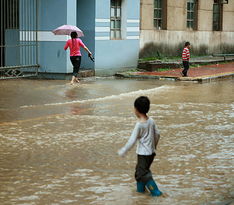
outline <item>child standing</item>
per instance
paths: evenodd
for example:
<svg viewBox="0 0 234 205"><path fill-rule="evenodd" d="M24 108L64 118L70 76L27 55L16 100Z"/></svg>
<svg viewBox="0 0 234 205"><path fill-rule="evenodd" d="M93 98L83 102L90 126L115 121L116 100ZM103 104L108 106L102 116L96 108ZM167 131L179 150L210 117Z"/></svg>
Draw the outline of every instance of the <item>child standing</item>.
<svg viewBox="0 0 234 205"><path fill-rule="evenodd" d="M136 124L131 136L125 146L121 148L118 152L119 156L124 156L126 152L132 148L134 144L138 141L137 150L136 149L137 157L137 163L135 173L135 178L137 182L137 192L144 193L146 186L150 192L152 196L159 196L163 194L158 188L154 180L153 179L152 174L150 170L150 167L154 159L155 155L155 150L157 146L160 136L159 131L153 119L147 116L147 114L150 108L150 102L148 97L142 96L136 99L134 103L135 113L139 121Z"/></svg>
<svg viewBox="0 0 234 205"><path fill-rule="evenodd" d="M184 69L183 68L182 75L183 77L187 77L187 73L189 69L190 52L190 42L186 42L183 50L182 56L182 60Z"/></svg>

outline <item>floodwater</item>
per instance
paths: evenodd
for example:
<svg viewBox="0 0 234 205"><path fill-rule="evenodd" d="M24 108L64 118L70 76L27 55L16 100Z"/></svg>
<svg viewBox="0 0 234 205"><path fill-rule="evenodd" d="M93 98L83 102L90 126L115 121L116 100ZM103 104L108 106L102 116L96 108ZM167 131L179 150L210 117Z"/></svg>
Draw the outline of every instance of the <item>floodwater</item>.
<svg viewBox="0 0 234 205"><path fill-rule="evenodd" d="M0 81L0 205L6 205L17 204L21 205L48 204L54 205L67 204L84 205L88 204L107 205L149 205L153 204L168 205L221 205L234 203L234 80L222 81L204 84L148 80L128 80L108 78L91 78L82 81L79 86L72 86L66 81L26 80L12 80ZM151 109L149 115L154 118L161 132L161 138L155 160L152 166L152 171L160 189L166 193L165 197L151 198L148 193L140 194L135 191L134 171L136 160L135 148L130 151L124 159L115 154L119 148L124 145L131 133L136 121L133 111L133 102L139 95L147 95L151 101Z"/></svg>

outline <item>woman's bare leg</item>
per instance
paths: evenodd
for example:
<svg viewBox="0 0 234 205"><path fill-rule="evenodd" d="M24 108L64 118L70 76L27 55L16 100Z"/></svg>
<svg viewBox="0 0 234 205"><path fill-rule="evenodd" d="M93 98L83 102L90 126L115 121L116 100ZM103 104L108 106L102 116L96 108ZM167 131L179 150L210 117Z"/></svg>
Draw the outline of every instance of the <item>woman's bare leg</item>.
<svg viewBox="0 0 234 205"><path fill-rule="evenodd" d="M78 84L80 81L78 79L78 77L75 77L75 80Z"/></svg>
<svg viewBox="0 0 234 205"><path fill-rule="evenodd" d="M70 83L70 84L74 84L76 79L75 75L74 77L73 75Z"/></svg>

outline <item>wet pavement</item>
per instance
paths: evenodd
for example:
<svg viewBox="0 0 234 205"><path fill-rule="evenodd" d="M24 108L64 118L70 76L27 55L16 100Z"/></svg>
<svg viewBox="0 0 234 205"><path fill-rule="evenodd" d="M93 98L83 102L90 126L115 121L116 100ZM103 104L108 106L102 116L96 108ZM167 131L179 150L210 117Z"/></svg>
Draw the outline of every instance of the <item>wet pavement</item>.
<svg viewBox="0 0 234 205"><path fill-rule="evenodd" d="M167 82L163 81L102 78L90 78L82 81L79 86L71 86L65 81L27 80L16 80L0 81L0 205L17 204L77 204L81 205L92 204L120 205L183 204L203 204L207 205L230 204L234 202L234 131L234 80L214 82L207 84L196 84L189 82ZM168 195L166 197L152 198L148 193L140 194L135 192L134 170L136 161L135 148L124 158L117 156L116 152L126 141L130 135L136 121L133 111L133 100L140 95L147 95L151 100L151 109L149 115L153 117L157 123L162 135L155 160L152 166L152 171L160 189Z"/></svg>

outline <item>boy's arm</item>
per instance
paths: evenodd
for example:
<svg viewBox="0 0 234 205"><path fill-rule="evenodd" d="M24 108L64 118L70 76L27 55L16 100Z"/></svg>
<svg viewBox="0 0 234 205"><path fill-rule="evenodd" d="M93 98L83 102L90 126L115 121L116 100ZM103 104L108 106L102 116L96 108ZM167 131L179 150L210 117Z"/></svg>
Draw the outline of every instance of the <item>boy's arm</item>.
<svg viewBox="0 0 234 205"><path fill-rule="evenodd" d="M157 149L157 146L160 138L160 134L155 134L155 149Z"/></svg>
<svg viewBox="0 0 234 205"><path fill-rule="evenodd" d="M160 137L160 133L155 123L155 136L154 134L155 140L155 148L156 150Z"/></svg>
<svg viewBox="0 0 234 205"><path fill-rule="evenodd" d="M125 145L126 146L122 147L119 151L118 149L118 153L120 156L124 156L126 152L130 150L134 145L136 142L139 135L139 132L140 130L137 123L136 125L131 135L131 136L128 141Z"/></svg>

